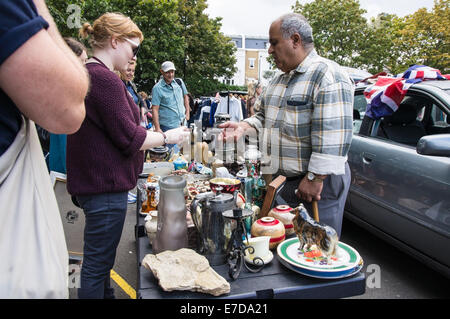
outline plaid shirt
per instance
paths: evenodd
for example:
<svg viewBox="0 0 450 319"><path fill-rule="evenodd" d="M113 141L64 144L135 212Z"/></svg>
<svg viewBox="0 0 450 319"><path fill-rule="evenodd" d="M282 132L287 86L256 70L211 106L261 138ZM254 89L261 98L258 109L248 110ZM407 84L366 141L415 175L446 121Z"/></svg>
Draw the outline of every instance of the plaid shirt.
<svg viewBox="0 0 450 319"><path fill-rule="evenodd" d="M353 104L354 96L354 84L347 74L334 62L321 57L313 50L295 70L276 76L265 90L255 105L256 114L245 121L255 128L262 137L260 141L260 147L267 148L267 154L271 156L272 166L280 174L287 176L294 176L304 174L309 171L319 174L328 175L332 174L339 175L345 174L345 165L352 137ZM276 153L278 148L279 157L272 153Z"/></svg>

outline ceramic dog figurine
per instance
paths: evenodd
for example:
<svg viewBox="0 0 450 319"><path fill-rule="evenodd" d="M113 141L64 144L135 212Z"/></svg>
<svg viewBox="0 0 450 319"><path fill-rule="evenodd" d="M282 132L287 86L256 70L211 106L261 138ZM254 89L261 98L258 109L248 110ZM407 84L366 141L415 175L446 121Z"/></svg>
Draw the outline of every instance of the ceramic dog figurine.
<svg viewBox="0 0 450 319"><path fill-rule="evenodd" d="M334 228L316 221L312 218L310 216L304 206L302 204L294 209L291 213L295 214L293 221L295 232L299 240L300 244L299 248L305 251L310 249L314 244L319 248L323 255L329 257L335 255L338 242L338 235Z"/></svg>

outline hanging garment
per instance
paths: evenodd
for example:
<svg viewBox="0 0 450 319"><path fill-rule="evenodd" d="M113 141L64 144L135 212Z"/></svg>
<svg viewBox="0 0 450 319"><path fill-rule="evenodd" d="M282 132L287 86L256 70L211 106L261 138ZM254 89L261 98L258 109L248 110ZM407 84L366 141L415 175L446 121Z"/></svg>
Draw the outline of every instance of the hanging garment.
<svg viewBox="0 0 450 319"><path fill-rule="evenodd" d="M216 113L225 113L230 115L230 121L235 122L239 122L244 119L243 118L241 104L240 100L239 100L233 96L231 97L226 97L228 96L222 97L221 95L219 105L217 108Z"/></svg>
<svg viewBox="0 0 450 319"><path fill-rule="evenodd" d="M214 117L218 106L218 102L217 101L213 101L211 104L210 114L209 119L209 123L210 127L213 127L215 122L215 117Z"/></svg>

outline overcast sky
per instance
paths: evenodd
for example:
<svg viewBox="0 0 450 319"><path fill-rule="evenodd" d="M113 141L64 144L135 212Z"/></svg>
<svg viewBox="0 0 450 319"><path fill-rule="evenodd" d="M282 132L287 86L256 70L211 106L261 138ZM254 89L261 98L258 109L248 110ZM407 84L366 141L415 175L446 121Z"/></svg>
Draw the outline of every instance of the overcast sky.
<svg viewBox="0 0 450 319"><path fill-rule="evenodd" d="M208 6L206 12L211 18L222 17L222 32L227 35L237 35L242 34L256 36L267 36L270 23L280 16L285 13L292 12L291 7L295 4L296 0L207 0ZM420 8L425 7L430 11L434 4L434 0L359 0L361 7L367 11L366 18L372 17L382 12L397 14L399 16L404 16L415 12ZM311 0L302 0L301 3L311 2Z"/></svg>

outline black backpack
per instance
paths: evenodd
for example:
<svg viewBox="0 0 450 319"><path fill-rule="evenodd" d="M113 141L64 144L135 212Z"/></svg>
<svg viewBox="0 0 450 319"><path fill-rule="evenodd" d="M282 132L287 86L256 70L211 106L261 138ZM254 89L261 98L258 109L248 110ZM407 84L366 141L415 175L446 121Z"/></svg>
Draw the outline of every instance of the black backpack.
<svg viewBox="0 0 450 319"><path fill-rule="evenodd" d="M175 78L175 80L178 84L181 88L182 86L182 80L179 78Z"/></svg>

